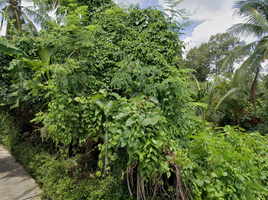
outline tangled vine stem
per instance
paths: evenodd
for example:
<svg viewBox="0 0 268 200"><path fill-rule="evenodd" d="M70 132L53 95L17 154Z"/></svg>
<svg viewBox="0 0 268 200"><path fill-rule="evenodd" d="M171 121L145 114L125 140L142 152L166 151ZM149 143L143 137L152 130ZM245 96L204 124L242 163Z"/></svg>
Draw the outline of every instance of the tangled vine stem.
<svg viewBox="0 0 268 200"><path fill-rule="evenodd" d="M168 161L169 165L173 170L174 175L174 179L173 186L175 190L175 194L169 196L169 199L174 200L190 200L190 199L187 194L189 190L184 182L181 177L181 168L178 164L171 161ZM127 180L127 184L128 190L130 195L133 196L133 194L131 190L131 186L132 188L134 187L133 178L134 170L136 173L136 190L137 200L143 199L146 200L145 189L148 189L148 185L147 188L144 184L144 181L141 176L139 171L137 171L133 168L137 167L133 165L132 161L128 166L126 175ZM163 176L163 174L159 173L157 180L154 184L149 185L152 196L152 200L156 199L156 195L157 190L162 186L158 184ZM167 155L172 156L173 158L175 157L169 149L167 149ZM165 190L163 187L163 191L165 192Z"/></svg>
<svg viewBox="0 0 268 200"><path fill-rule="evenodd" d="M175 179L174 184L176 192L176 200L190 200L190 199L186 193L188 190L188 189L184 181L182 181L181 176L181 168L178 164L171 161L169 161L169 165L174 169ZM173 157L173 158L175 157L173 153L168 149L167 150L167 154Z"/></svg>
<svg viewBox="0 0 268 200"><path fill-rule="evenodd" d="M190 200L187 195L186 193L187 189L185 184L181 179L181 172L180 174L181 169L179 165L175 163L170 162L170 165L174 168L176 180L175 188L177 196L176 200L177 199L179 200L178 196L182 200Z"/></svg>
<svg viewBox="0 0 268 200"><path fill-rule="evenodd" d="M67 59L70 59L71 57L78 49L75 49L68 57ZM67 60L64 64L65 66L67 64Z"/></svg>

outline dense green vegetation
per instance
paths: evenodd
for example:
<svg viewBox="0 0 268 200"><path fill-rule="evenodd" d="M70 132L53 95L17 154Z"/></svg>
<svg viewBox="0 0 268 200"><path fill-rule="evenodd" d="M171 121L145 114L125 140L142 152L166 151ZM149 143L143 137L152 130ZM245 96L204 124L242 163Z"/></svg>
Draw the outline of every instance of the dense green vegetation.
<svg viewBox="0 0 268 200"><path fill-rule="evenodd" d="M189 25L185 10L176 7L181 1L168 1L170 16L154 8L142 9L138 6L120 7L110 0L68 0L64 1L47 1L45 6L33 13L46 17L49 10L56 8L57 20L45 17L42 23L42 30L37 32L34 27L26 23L19 28L10 17L6 36L0 39L1 60L0 95L1 110L0 123L0 140L26 168L42 187L45 199L227 199L266 199L268 195L268 161L267 118L268 101L267 90L268 86L267 76L260 74L260 62L256 70L246 70L245 63L233 75L233 63L258 49L259 43L252 52L240 39L228 33L212 35L210 41L190 51L185 61L182 56L184 44L179 38L185 26ZM250 17L256 17L265 23L260 16L266 17L266 13L262 11L257 15L258 3L268 9L268 1L245 1L236 3ZM182 24L172 19L176 16L182 16ZM257 77L261 77L257 91ZM35 6L44 2L35 0ZM236 26L230 30L238 30ZM265 61L266 56L260 55Z"/></svg>
<svg viewBox="0 0 268 200"><path fill-rule="evenodd" d="M202 43L199 47L194 47L188 51L185 63L185 67L195 69L194 75L195 75L198 81L204 82L208 78L208 75L213 75L217 76L222 75L222 76L231 77L233 73L233 63L232 63L226 67L221 67L221 62L223 58L230 54L240 47L245 45L245 42L241 42L239 38L235 37L228 33L219 33L214 36L211 36L210 40L206 43ZM247 52L244 52L241 56L237 58L237 61L245 56Z"/></svg>

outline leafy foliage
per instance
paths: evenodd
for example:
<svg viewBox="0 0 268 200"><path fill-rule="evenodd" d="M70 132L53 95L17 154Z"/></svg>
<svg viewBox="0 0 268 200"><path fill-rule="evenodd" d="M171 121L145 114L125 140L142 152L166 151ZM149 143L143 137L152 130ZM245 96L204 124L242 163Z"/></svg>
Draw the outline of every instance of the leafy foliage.
<svg viewBox="0 0 268 200"><path fill-rule="evenodd" d="M263 199L267 197L267 138L263 137L258 133L252 133L248 134L240 131L235 127L226 126L218 131L214 132L210 130L206 130L195 136L191 136L192 140L188 153L193 165L186 170L184 176L187 179L190 169L192 172L191 176L194 178L191 181L194 194L193 192L194 199L212 199L216 198L221 199ZM191 170L191 167L195 168Z"/></svg>
<svg viewBox="0 0 268 200"><path fill-rule="evenodd" d="M255 116L257 111L256 108L256 98L257 84L259 75L262 70L261 62L265 61L267 57L267 23L267 9L268 5L266 0L253 0L255 1L248 0L244 1L238 1L234 4L234 8L236 8L235 14L244 19L243 23L236 24L229 28L229 32L237 35L256 36L258 40L238 49L224 59L222 66L227 66L233 63L234 60L246 51L250 51L250 55L243 63L234 75L234 79L236 84L243 85L246 81L251 81L252 85L251 86L250 98L254 108Z"/></svg>
<svg viewBox="0 0 268 200"><path fill-rule="evenodd" d="M106 8L104 12L96 14L89 25L84 23L88 12L88 6L77 7L71 4L68 9L69 13L64 20L65 27L55 24L51 24L52 29L48 32L53 48L53 56L50 63L45 63L32 71L33 80L27 80L26 89L31 90L30 94L43 96L49 100L48 109L37 114L33 122L41 123L45 125L41 130L41 137L52 139L66 158L76 151L78 147L82 148L86 145L98 145L100 149L99 166L105 174L110 167L120 176L129 174L128 170L135 171L138 189L136 190L137 198L145 197L145 188L156 187L149 194L154 195L159 184L159 176L170 176L171 170L164 153L168 148L169 140L164 145L163 140L168 139L184 138L188 133L191 125L198 126L198 120L186 110L191 110L190 102L190 92L187 88L187 78L185 74L188 70L179 70L178 61L181 57L183 46L176 32L169 29L169 23L162 12L149 8L142 10L136 6L125 10L121 8ZM169 123L171 128L162 129L165 123ZM42 78L49 71L50 78ZM145 148L151 148L150 152L144 153ZM125 131L131 132L125 139ZM113 132L116 128L122 133ZM43 55L40 55L42 60L45 60ZM136 129L131 128L135 123ZM173 132L168 136L167 131ZM128 167L131 162L133 167Z"/></svg>
<svg viewBox="0 0 268 200"><path fill-rule="evenodd" d="M42 11L47 11L56 6L59 21L48 20L43 25L44 29L38 33L24 26L25 34L9 35L7 40L1 39L0 50L12 56L5 57L3 69L7 75L1 79L2 83L7 83L8 87L4 94L2 104L11 105L15 114L23 113L31 128L33 124L36 128L25 143L23 135L16 130L9 134L0 137L21 160L42 185L46 198L57 199L148 199L245 199L249 196L260 199L267 197L267 139L256 133L247 135L236 128L228 126L219 131L212 130L209 124L196 117L193 108L200 108L217 122L227 109L235 109L239 101L241 88L231 88L229 81L218 77L215 84L207 83L203 85L196 81L197 94L190 90L190 69L182 69L181 63L184 44L179 38L180 24L168 19L164 13L153 8L140 9L137 5L122 9L110 0L98 1L70 0L72 1L47 1L48 5ZM174 10L178 3L169 1L173 14L184 14ZM212 66L225 55L212 54L217 60L210 60ZM221 34L210 40L216 47ZM237 40L226 35L235 48ZM47 149L55 153L54 157L46 153ZM36 146L36 150L32 150L30 142ZM6 120L5 115L0 118ZM20 150L22 143L24 150Z"/></svg>
<svg viewBox="0 0 268 200"><path fill-rule="evenodd" d="M222 75L226 76L230 78L233 72L233 65L228 65L228 67L221 67L221 60L225 57L231 53L235 51L240 47L246 44L238 38L228 33L218 33L218 34L211 36L209 41L207 43L203 43L198 47L193 48L187 53L185 67L191 68L196 70L195 75L198 81L204 82L209 74ZM248 52L243 52L243 54L238 57L236 61L240 61Z"/></svg>

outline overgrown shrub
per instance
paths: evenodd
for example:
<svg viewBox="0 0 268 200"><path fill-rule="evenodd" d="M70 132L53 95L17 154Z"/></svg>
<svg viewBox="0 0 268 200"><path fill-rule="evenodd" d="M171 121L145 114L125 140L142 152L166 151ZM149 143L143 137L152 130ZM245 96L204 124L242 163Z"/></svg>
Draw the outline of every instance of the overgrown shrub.
<svg viewBox="0 0 268 200"><path fill-rule="evenodd" d="M189 185L193 200L194 199L240 199L266 199L268 196L268 145L268 138L261 136L258 132L246 133L237 127L227 126L216 131L209 128L196 135L190 136L191 140L187 149L186 154L188 158L184 160L178 156L178 162L183 164L183 176Z"/></svg>
<svg viewBox="0 0 268 200"><path fill-rule="evenodd" d="M79 166L80 155L66 160L60 158L56 159L57 155L52 155L47 152L47 144L40 143L36 146L31 145L36 138L26 138L18 137L20 134L18 129L14 125L13 119L6 113L2 112L0 116L0 136L1 142L15 157L36 180L43 191L43 196L45 199L70 200L81 200L110 199L110 200L117 199L130 199L126 187L121 180L116 180L111 176L107 176L104 178L100 178L95 174L95 170L87 171L82 170L83 166Z"/></svg>

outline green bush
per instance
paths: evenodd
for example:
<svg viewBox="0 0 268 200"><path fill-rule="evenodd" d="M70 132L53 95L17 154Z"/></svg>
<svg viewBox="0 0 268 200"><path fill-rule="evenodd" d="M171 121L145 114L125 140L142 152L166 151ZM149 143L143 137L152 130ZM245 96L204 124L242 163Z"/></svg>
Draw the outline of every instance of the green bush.
<svg viewBox="0 0 268 200"><path fill-rule="evenodd" d="M209 127L197 134L190 136L190 140L186 144L184 148L175 140L169 142L174 153L175 154L166 156L167 160L182 166L181 171L182 177L188 189L188 196L193 199L265 199L268 195L268 185L267 181L268 173L268 139L256 132L250 133L246 133L242 130L236 127L227 126L216 131ZM56 159L56 155L49 154L47 150L47 145L43 143L33 146L34 138L25 140L14 125L11 117L1 112L0 119L1 141L12 153L17 159L37 181L44 193L44 198L51 199L133 199L129 194L124 179L116 179L109 175L99 178L95 170L85 171L79 163L80 156L78 154L74 157L64 160L60 159ZM167 191L172 191L175 185L170 185ZM111 141L109 148L116 144ZM160 181L160 185L165 188L164 183ZM142 159L139 155L136 159ZM117 139L115 134L113 140ZM152 159L151 165L155 162ZM122 145L123 141L118 143ZM152 140L152 144L156 143Z"/></svg>
<svg viewBox="0 0 268 200"><path fill-rule="evenodd" d="M12 153L13 151L13 147L20 141L22 137L19 133L19 131L16 125L14 124L13 119L9 114L4 112L0 112L0 143L4 144L7 149ZM3 106L2 109L4 109Z"/></svg>
<svg viewBox="0 0 268 200"><path fill-rule="evenodd" d="M98 178L94 171L88 172L83 171L81 166L78 163L80 155L66 160L58 159L54 156L48 153L47 148L48 150L47 144L39 144L36 146L31 145L35 142L35 138L29 138L17 137L21 135L18 130L14 125L12 117L5 113L0 113L0 140L15 157L36 180L43 190L43 196L45 199L60 200L80 200L85 199L89 200L102 199L130 199L127 189L124 185L121 180L117 181L111 176L107 176L103 178Z"/></svg>
<svg viewBox="0 0 268 200"><path fill-rule="evenodd" d="M266 199L268 196L268 153L267 149L268 141L267 137L261 136L258 132L246 133L236 127L227 126L215 132L210 128L196 135L189 137L193 139L189 144L187 151L188 160L179 160L178 162L184 165L183 175L184 179L188 181L189 187L194 199L249 199Z"/></svg>

